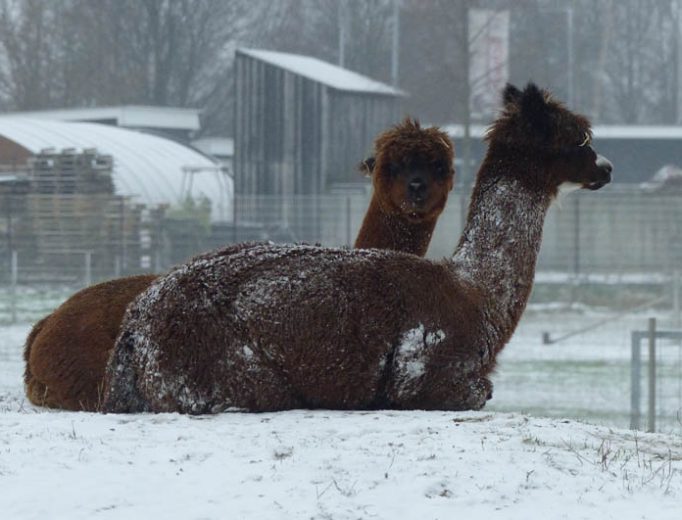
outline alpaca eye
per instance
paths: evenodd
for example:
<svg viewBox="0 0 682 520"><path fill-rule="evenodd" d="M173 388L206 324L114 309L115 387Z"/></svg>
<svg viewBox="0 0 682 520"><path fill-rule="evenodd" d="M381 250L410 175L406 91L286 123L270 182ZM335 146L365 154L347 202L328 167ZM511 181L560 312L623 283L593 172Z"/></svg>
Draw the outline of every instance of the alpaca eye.
<svg viewBox="0 0 682 520"><path fill-rule="evenodd" d="M589 134L589 133L586 132L584 135L584 140L577 146L582 147L589 145L591 142L591 138Z"/></svg>

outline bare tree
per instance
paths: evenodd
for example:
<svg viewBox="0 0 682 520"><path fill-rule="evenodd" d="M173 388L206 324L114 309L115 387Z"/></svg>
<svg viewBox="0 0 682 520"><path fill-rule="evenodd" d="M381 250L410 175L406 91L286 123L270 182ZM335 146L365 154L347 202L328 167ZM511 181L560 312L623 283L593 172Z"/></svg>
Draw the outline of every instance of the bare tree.
<svg viewBox="0 0 682 520"><path fill-rule="evenodd" d="M7 108L17 110L46 107L51 105L59 90L59 61L60 48L55 29L59 23L58 10L54 4L48 0L3 0L0 4L0 53L3 65L0 69L0 94Z"/></svg>
<svg viewBox="0 0 682 520"><path fill-rule="evenodd" d="M606 73L603 86L606 93L604 120L619 123L661 122L670 116L674 122L676 112L675 107L676 88L677 22L673 17L671 1L647 0L624 0L612 3L608 14L611 18L610 39L607 43Z"/></svg>

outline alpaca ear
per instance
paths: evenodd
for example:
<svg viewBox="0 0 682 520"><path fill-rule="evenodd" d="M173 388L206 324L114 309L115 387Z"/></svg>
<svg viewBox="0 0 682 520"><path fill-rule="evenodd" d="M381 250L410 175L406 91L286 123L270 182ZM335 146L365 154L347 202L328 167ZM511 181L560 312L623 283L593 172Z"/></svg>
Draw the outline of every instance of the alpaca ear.
<svg viewBox="0 0 682 520"><path fill-rule="evenodd" d="M374 157L369 157L361 162L358 166L360 172L367 176L371 176L373 172L375 165L376 161Z"/></svg>
<svg viewBox="0 0 682 520"><path fill-rule="evenodd" d="M503 91L503 105L507 105L514 104L518 103L522 96L522 92L518 88L511 84L507 83Z"/></svg>
<svg viewBox="0 0 682 520"><path fill-rule="evenodd" d="M551 119L544 92L533 83L529 83L523 91L521 99L521 114L524 121L530 130L544 140L548 139L551 132Z"/></svg>

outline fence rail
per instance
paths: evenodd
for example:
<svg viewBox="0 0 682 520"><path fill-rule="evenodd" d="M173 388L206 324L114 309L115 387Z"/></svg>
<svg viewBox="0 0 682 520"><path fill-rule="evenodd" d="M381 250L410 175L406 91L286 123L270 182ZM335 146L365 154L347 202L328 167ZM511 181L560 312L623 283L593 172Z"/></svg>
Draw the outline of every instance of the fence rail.
<svg viewBox="0 0 682 520"><path fill-rule="evenodd" d="M271 196L239 196L235 201L235 213L231 222L211 223L201 215L168 215L161 211L144 210L118 198L91 200L86 196L38 195L0 198L0 284L10 282L13 251L18 255L18 277L20 282L35 280L81 283L88 279L95 280L153 270L163 270L202 251L239 241L268 239L277 242L301 241L332 246L351 246L360 227L369 201L367 194L275 197ZM594 274L631 275L671 274L682 269L682 194L645 193L640 190L613 191L601 193L577 193L554 205L548 214L538 264L538 271L586 275ZM428 255L435 259L451 254L461 233L467 200L460 193L454 193L438 223Z"/></svg>

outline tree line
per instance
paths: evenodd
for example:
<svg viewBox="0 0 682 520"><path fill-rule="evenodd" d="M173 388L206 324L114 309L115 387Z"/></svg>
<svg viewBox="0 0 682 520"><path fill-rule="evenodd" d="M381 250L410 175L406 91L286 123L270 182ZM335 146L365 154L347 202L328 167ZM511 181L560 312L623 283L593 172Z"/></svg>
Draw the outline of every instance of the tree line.
<svg viewBox="0 0 682 520"><path fill-rule="evenodd" d="M202 108L204 133L231 135L234 92L233 64L235 48L245 46L308 54L337 64L342 57L344 66L382 81L391 83L394 32L398 27L398 86L409 93L404 110L432 124L464 121L467 104L468 37L466 19L470 8L505 9L510 10L510 81L522 84L531 79L547 87L601 124L670 124L680 122L679 48L681 0L399 0L396 19L395 0L0 0L0 111L137 104Z"/></svg>

